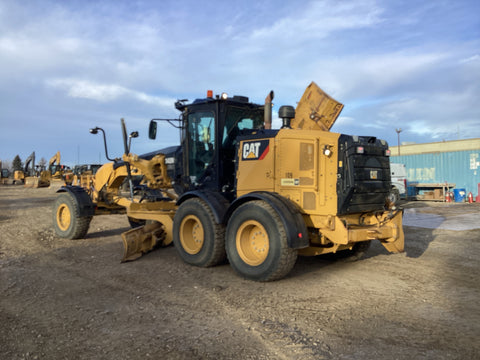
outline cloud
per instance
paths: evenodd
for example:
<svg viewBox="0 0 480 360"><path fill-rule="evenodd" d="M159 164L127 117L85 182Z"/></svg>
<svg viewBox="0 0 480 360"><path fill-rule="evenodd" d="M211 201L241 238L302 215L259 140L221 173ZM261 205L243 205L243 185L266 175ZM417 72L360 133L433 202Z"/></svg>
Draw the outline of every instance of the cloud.
<svg viewBox="0 0 480 360"><path fill-rule="evenodd" d="M429 141L457 136L457 126L466 135L480 137L480 115L477 104L480 92L480 66L478 17L474 15L478 2L426 4L407 4L380 0L308 1L301 4L269 1L223 2L167 1L117 2L67 2L48 0L40 2L0 1L0 112L2 154L13 150L18 142L35 144L39 134L46 139L58 128L62 128L62 139L52 138L44 143L75 142L76 133L68 129L87 128L85 144L95 140L88 133L88 126L105 126L114 135L120 117L126 117L130 128L137 129L144 135L148 119L155 117L177 117L178 113L173 106L176 98L202 98L207 89L246 96L260 104L271 89L275 90L274 109L274 127L282 126L277 112L280 105L295 105L312 79L324 90L346 105L333 131L377 136L396 142L395 127L403 127L402 140ZM135 149L178 143L177 130L164 127L161 140L154 143L137 139ZM15 142L10 143L7 135L15 134ZM31 129L31 135L19 128Z"/></svg>
<svg viewBox="0 0 480 360"><path fill-rule="evenodd" d="M416 81L433 67L445 60L447 56L441 53L419 53L417 49L388 53L384 53L360 56L355 54L349 54L342 57L322 59L309 64L313 79L321 79L322 87L334 96L349 102L360 97L367 99L373 97L387 97L397 92L398 89L405 88Z"/></svg>
<svg viewBox="0 0 480 360"><path fill-rule="evenodd" d="M117 85L105 85L95 84L87 81L71 79L53 79L46 81L46 84L51 87L65 91L67 95L73 98L82 98L104 102L111 101L119 97L127 94L132 91Z"/></svg>
<svg viewBox="0 0 480 360"><path fill-rule="evenodd" d="M473 62L474 62L478 63L480 60L480 55L478 54L476 54L472 56L464 59L462 59L458 62L461 64L463 64Z"/></svg>
<svg viewBox="0 0 480 360"><path fill-rule="evenodd" d="M123 97L127 97L133 99L149 104L161 106L170 106L174 103L175 99L170 97L162 97L149 95L143 92L132 90L122 86L114 84L101 84L79 79L50 79L45 81L47 86L48 86L65 92L67 96L74 98L79 98L93 100L101 102L109 102Z"/></svg>
<svg viewBox="0 0 480 360"><path fill-rule="evenodd" d="M381 21L381 9L377 6L375 1L345 1L341 2L335 1L317 1L307 3L300 11L296 11L292 15L283 17L276 21L271 25L255 29L250 33L249 41L256 42L261 42L274 39L273 40L277 42L287 42L294 40L322 39L337 31L348 29L353 29L367 27L374 25Z"/></svg>

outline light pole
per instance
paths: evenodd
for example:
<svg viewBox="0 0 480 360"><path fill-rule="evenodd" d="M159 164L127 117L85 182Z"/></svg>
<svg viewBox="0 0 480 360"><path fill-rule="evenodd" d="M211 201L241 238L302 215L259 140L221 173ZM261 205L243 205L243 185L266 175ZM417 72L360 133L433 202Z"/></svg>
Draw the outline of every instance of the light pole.
<svg viewBox="0 0 480 360"><path fill-rule="evenodd" d="M400 156L400 134L402 131L402 129L401 128L397 128L396 130L398 139L398 156Z"/></svg>

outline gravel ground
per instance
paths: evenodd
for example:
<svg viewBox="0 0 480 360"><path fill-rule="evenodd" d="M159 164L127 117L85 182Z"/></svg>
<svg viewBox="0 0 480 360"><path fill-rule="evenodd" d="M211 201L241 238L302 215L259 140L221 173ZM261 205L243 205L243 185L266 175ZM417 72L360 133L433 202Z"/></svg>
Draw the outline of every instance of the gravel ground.
<svg viewBox="0 0 480 360"><path fill-rule="evenodd" d="M94 217L86 239L72 241L55 238L52 228L52 206L55 196L55 188L31 189L9 185L0 188L0 359L345 359L480 359L479 257L480 253L480 204L457 204L414 202L405 203L406 252L402 254L390 254L378 243L373 244L364 259L356 262L343 262L317 257L300 257L290 275L282 280L269 283L258 283L239 278L227 264L207 269L192 267L182 262L172 247L159 249L133 262L120 264L123 248L120 234L129 228L127 217L120 215Z"/></svg>

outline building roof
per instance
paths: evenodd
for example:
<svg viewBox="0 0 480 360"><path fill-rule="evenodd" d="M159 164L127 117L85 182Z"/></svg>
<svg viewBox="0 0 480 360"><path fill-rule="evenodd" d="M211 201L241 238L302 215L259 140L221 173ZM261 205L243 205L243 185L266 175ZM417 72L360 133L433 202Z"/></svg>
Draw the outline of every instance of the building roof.
<svg viewBox="0 0 480 360"><path fill-rule="evenodd" d="M427 154L429 153L446 152L476 150L480 151L480 138L476 138L474 139L470 139L447 141L438 142L432 143L416 144L400 145L400 153L399 155L399 151L398 146L391 146L390 148L392 157L402 155Z"/></svg>

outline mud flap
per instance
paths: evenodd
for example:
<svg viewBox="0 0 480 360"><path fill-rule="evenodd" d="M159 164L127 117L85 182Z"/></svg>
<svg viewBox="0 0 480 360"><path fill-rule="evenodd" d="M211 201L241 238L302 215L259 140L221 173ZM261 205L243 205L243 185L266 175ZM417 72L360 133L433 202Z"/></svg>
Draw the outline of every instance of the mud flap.
<svg viewBox="0 0 480 360"><path fill-rule="evenodd" d="M153 222L146 225L132 229L122 234L122 238L124 246L124 254L122 262L132 261L137 259L146 253L161 245L165 238L165 232L161 223L157 222Z"/></svg>
<svg viewBox="0 0 480 360"><path fill-rule="evenodd" d="M388 226L392 227L393 232L392 230L393 236L387 239L381 240L382 245L389 251L395 253L399 253L404 251L404 236L402 220L403 216L403 210L402 210L397 212L397 213L389 222Z"/></svg>

